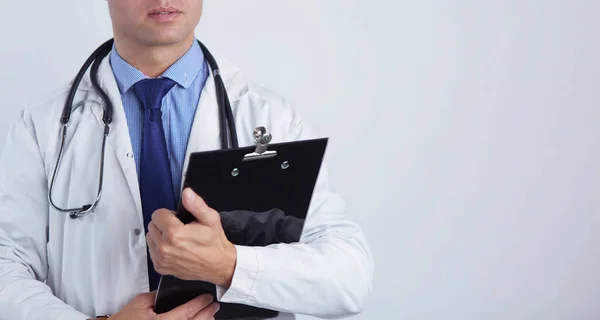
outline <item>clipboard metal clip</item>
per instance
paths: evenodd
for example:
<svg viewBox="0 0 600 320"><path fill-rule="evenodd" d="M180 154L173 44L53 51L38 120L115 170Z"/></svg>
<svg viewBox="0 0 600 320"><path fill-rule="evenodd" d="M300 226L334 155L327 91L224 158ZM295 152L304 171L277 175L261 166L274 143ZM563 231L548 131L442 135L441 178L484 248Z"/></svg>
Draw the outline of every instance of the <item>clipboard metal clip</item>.
<svg viewBox="0 0 600 320"><path fill-rule="evenodd" d="M267 132L266 128L261 126L256 128L253 133L255 143L256 147L254 152L246 154L243 159L243 161L257 160L275 157L278 153L276 151L268 150L267 151L268 145L272 138L271 134Z"/></svg>

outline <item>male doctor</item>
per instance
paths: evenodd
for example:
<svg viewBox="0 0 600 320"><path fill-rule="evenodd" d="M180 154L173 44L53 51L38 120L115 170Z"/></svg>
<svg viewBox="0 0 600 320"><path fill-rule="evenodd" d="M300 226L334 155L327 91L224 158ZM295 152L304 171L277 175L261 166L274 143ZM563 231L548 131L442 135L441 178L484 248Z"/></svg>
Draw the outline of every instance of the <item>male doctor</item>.
<svg viewBox="0 0 600 320"><path fill-rule="evenodd" d="M202 0L107 0L114 30L114 48L99 68L100 85L114 105L113 120L107 142L102 198L94 212L76 220L53 209L48 200L48 192L60 145L60 119L70 84L39 104L25 108L9 133L0 162L0 319L21 320L44 319L79 320L99 318L122 319L213 319L220 302L238 303L280 311L280 319L294 319L293 314L305 314L323 318L338 318L360 313L370 295L373 270L372 256L359 226L345 217L342 199L329 190L326 172L321 172L300 241L260 247L233 245L224 233L220 215L189 189L181 190L182 177L191 152L219 149L219 124L214 82L193 32L202 14ZM93 202L96 194L103 127L102 121L103 105L87 74L75 95L75 103L81 102L83 106L73 111L65 148L52 199L59 207L70 208ZM279 96L251 83L231 64L219 59L221 72L232 107L241 147L254 144L251 133L256 126L266 126L276 142L316 138L302 118ZM157 315L152 311L159 274L211 282L218 287L216 301L210 296L201 296L165 314ZM198 220L185 226L173 215L173 204L181 197L185 206Z"/></svg>

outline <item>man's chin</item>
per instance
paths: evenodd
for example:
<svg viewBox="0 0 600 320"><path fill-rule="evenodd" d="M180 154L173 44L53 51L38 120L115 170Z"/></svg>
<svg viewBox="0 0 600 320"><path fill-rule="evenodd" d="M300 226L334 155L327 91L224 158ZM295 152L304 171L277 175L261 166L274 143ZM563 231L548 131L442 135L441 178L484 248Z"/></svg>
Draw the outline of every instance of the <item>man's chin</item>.
<svg viewBox="0 0 600 320"><path fill-rule="evenodd" d="M144 43L149 46L172 46L181 44L185 43L189 41L187 34L182 34L182 32L160 32L158 33L153 33L150 37L146 37Z"/></svg>

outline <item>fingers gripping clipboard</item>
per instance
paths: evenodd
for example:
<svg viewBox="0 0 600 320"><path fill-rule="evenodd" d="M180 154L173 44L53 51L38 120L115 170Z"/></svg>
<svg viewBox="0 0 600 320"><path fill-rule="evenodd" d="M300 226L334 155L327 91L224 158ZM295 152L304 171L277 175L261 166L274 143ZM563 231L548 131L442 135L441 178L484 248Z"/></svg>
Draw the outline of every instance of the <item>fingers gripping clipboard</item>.
<svg viewBox="0 0 600 320"><path fill-rule="evenodd" d="M255 146L191 153L183 188L190 188L203 198L207 205L220 213L223 227L227 238L236 245L249 246L267 246L271 244L299 242L302 231L328 142L328 138L277 143L270 145L271 137L262 126L254 131ZM155 313L164 313L204 293L210 293L216 297L216 288L213 284L201 281L184 281L171 276L163 276L158 287L155 304ZM248 305L221 303L221 307L215 319L238 319L242 318L263 319L277 317L278 311L258 308ZM180 203L177 215L182 222L189 223L195 219Z"/></svg>

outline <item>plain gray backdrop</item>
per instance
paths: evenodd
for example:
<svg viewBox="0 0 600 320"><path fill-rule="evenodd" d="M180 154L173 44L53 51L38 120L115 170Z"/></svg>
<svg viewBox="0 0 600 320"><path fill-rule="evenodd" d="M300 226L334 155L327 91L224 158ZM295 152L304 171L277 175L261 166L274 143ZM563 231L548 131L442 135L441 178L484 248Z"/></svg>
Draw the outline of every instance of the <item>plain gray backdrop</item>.
<svg viewBox="0 0 600 320"><path fill-rule="evenodd" d="M363 226L377 261L373 296L364 313L355 319L600 319L600 36L600 2L593 0L448 1L268 0L207 0L197 35L213 51L237 64L251 79L288 97L320 134L331 138L327 159L335 189L346 197L349 215ZM0 142L20 110L70 80L88 55L112 34L105 1L58 0L38 1L6 1L0 13L1 44L0 49Z"/></svg>

